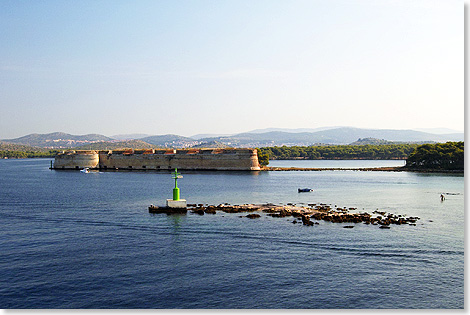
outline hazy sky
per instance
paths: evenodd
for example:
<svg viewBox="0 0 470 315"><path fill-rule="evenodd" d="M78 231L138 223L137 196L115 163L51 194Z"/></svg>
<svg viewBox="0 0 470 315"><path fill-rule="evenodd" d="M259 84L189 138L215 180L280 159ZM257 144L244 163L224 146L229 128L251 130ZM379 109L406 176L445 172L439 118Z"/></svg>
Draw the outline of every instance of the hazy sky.
<svg viewBox="0 0 470 315"><path fill-rule="evenodd" d="M313 128L327 126L344 126L403 129L443 127L464 130L464 2L451 0L284 0L142 1L77 1L1 0L0 8L0 139L19 137L31 133L65 132L75 134L98 133L110 136L121 133L176 134L188 136L200 133L237 133L259 128Z"/></svg>

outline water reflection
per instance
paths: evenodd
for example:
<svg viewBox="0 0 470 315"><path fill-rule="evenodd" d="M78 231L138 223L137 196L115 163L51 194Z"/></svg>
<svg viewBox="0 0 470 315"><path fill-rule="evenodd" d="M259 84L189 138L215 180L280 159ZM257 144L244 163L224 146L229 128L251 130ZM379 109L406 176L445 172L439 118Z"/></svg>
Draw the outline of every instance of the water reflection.
<svg viewBox="0 0 470 315"><path fill-rule="evenodd" d="M182 224L185 220L186 218L186 214L166 214L166 220L168 223L168 225L169 227L170 225L172 234L173 234L177 235L181 228Z"/></svg>

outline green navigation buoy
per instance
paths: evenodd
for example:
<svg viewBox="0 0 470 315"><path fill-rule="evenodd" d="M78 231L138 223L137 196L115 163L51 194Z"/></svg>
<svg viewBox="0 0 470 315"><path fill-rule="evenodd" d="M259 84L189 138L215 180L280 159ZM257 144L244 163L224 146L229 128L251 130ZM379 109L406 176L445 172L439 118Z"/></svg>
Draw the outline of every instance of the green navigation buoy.
<svg viewBox="0 0 470 315"><path fill-rule="evenodd" d="M180 199L180 193L179 189L177 185L177 181L178 179L184 177L179 173L177 172L177 168L176 167L173 173L171 173L172 177L175 181L175 186L173 190L173 199L168 199L166 200L167 208L175 208L171 211L176 211L177 213L182 212L186 212L187 204L186 200L184 199Z"/></svg>
<svg viewBox="0 0 470 315"><path fill-rule="evenodd" d="M172 174L172 179L176 180L175 181L175 186L173 190L173 200L176 201L180 200L180 191L178 187L177 186L177 179L184 177L179 173L177 172L177 168L175 168L175 170Z"/></svg>

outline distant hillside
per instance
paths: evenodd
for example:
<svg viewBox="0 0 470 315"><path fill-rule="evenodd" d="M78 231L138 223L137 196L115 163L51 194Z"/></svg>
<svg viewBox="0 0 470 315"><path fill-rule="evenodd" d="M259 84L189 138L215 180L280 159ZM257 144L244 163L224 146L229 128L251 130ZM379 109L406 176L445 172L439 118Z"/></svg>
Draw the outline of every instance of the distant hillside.
<svg viewBox="0 0 470 315"><path fill-rule="evenodd" d="M370 138L359 138L359 139L349 145L380 145L393 144L397 142L395 142L382 139Z"/></svg>
<svg viewBox="0 0 470 315"><path fill-rule="evenodd" d="M110 142L99 142L76 147L73 149L80 150L108 150L129 149L147 149L158 148L157 146L150 144L140 140L128 140L130 141Z"/></svg>
<svg viewBox="0 0 470 315"><path fill-rule="evenodd" d="M259 133L274 132L278 131L282 132L295 133L303 133L307 132L309 133L339 128L341 127L320 127L318 128L271 128L257 129L247 132L248 133Z"/></svg>
<svg viewBox="0 0 470 315"><path fill-rule="evenodd" d="M108 137L101 135L97 134L77 135L73 135L65 133L59 132L44 134L32 134L24 136L19 138L13 139L8 139L2 140L5 142L26 145L37 147L50 148L68 148L80 146L86 144L93 143L101 141L111 141L112 139Z"/></svg>
<svg viewBox="0 0 470 315"><path fill-rule="evenodd" d="M223 137L227 137L232 135L230 134L198 134L188 137L195 140L199 140L203 138L208 138Z"/></svg>
<svg viewBox="0 0 470 315"><path fill-rule="evenodd" d="M419 128L413 130L419 131L436 134L455 134L462 133L462 131L454 130L456 129L442 128Z"/></svg>
<svg viewBox="0 0 470 315"><path fill-rule="evenodd" d="M193 146L192 148L228 148L230 147L220 142L216 141L212 141L210 142L205 142L201 143L198 145Z"/></svg>
<svg viewBox="0 0 470 315"><path fill-rule="evenodd" d="M331 143L349 143L359 138L373 138L386 140L390 141L409 142L432 141L451 141L458 138L463 140L464 134L448 134L450 135L434 134L412 130L379 129L365 129L345 127L344 128L340 128L328 130L316 133L316 136L320 136L333 142Z"/></svg>
<svg viewBox="0 0 470 315"><path fill-rule="evenodd" d="M382 139L368 138L361 139L361 138L350 144L351 145L382 145L403 144L416 144L414 145L429 143L436 143L433 141L390 141Z"/></svg>
<svg viewBox="0 0 470 315"><path fill-rule="evenodd" d="M48 152L49 150L45 148L35 147L24 145L12 143L4 142L5 141L0 141L0 151L14 151L33 152Z"/></svg>
<svg viewBox="0 0 470 315"><path fill-rule="evenodd" d="M214 136L197 139L172 134L148 136L138 139L148 144L165 148L186 148L200 146L204 143L228 147L261 147L284 146L339 145L353 144L422 143L456 141L464 141L464 133L436 134L413 130L375 129L366 129L347 127L337 128L295 129L282 129L276 130L275 128L254 130L253 132L243 133L227 136ZM109 143L115 143L121 141L97 134L90 134L80 136L57 132L48 134L31 134L20 138L4 140L3 141L10 143L53 149L75 148L101 142L108 142L103 146L114 147ZM118 136L123 138L134 137L139 137L143 134L123 134ZM300 132L304 130L318 130L313 132ZM357 139L362 139L359 143ZM266 132L263 130L272 130ZM289 132L280 130L288 130Z"/></svg>
<svg viewBox="0 0 470 315"><path fill-rule="evenodd" d="M139 139L141 140L159 147L182 148L191 147L197 145L201 143L201 141L198 141L191 138L170 134L164 135L152 136Z"/></svg>
<svg viewBox="0 0 470 315"><path fill-rule="evenodd" d="M0 141L0 159L7 158L25 158L42 157L46 158L47 157L54 157L57 151L48 149L28 146L24 145L20 145L11 143L8 143Z"/></svg>
<svg viewBox="0 0 470 315"><path fill-rule="evenodd" d="M216 137L199 139L202 141L217 141L235 147L253 147L286 146L305 146L322 144L349 144L354 142L358 139L374 138L394 142L435 142L458 141L463 141L465 134L434 134L411 130L364 129L348 127L337 128L312 132L292 132L274 131L262 133L243 133L227 137Z"/></svg>
<svg viewBox="0 0 470 315"><path fill-rule="evenodd" d="M133 140L140 139L151 136L152 135L146 134L117 134L119 135L114 135L109 138L111 138L117 140Z"/></svg>

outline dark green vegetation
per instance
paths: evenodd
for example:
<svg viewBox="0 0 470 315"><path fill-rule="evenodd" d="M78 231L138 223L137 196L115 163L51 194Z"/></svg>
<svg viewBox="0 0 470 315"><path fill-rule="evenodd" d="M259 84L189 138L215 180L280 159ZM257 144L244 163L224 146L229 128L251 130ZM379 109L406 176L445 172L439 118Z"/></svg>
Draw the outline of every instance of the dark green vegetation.
<svg viewBox="0 0 470 315"><path fill-rule="evenodd" d="M453 170L457 170L461 171L464 170L464 142L446 142L448 143L426 144L418 146L415 151L410 154L405 167L410 169Z"/></svg>
<svg viewBox="0 0 470 315"><path fill-rule="evenodd" d="M50 158L54 157L57 153L57 151L53 150L45 152L35 151L8 151L0 150L0 158Z"/></svg>
<svg viewBox="0 0 470 315"><path fill-rule="evenodd" d="M310 159L314 160L325 159L393 159L406 159L418 145L416 144L391 144L387 145L336 145L314 146L295 146L289 147L285 146L279 147L268 147L260 148L258 154L264 155L267 154L269 159Z"/></svg>
<svg viewBox="0 0 470 315"><path fill-rule="evenodd" d="M262 166L267 166L269 163L269 153L265 150L263 150L267 148L259 149L261 148L257 148L258 157L258 161L261 167Z"/></svg>
<svg viewBox="0 0 470 315"><path fill-rule="evenodd" d="M46 158L49 157L53 157L57 154L58 150L52 150L41 148L34 147L23 145L13 144L0 141L0 158L35 158L42 157Z"/></svg>

